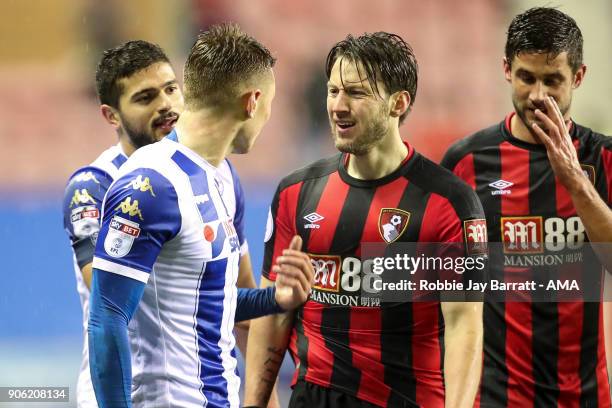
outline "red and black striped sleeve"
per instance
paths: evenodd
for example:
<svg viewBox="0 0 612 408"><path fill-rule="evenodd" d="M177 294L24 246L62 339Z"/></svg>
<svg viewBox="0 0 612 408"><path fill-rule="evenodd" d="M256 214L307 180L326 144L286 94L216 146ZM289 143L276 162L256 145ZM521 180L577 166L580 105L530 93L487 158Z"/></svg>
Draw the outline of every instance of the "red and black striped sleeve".
<svg viewBox="0 0 612 408"><path fill-rule="evenodd" d="M273 281L276 279L276 274L271 270L277 257L281 254L284 249L288 248L292 238L296 233L295 220L296 208L299 194L302 182L288 184L282 181L278 187L270 207L266 229L264 258L262 274L266 278Z"/></svg>

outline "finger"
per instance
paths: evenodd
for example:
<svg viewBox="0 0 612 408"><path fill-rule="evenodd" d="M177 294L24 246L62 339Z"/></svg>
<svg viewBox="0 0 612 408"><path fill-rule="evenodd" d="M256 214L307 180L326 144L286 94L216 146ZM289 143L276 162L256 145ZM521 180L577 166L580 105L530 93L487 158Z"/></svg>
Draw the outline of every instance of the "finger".
<svg viewBox="0 0 612 408"><path fill-rule="evenodd" d="M291 249L284 249L282 253L283 256L292 256L302 258L306 260L310 260L310 257L305 252L293 250Z"/></svg>
<svg viewBox="0 0 612 408"><path fill-rule="evenodd" d="M280 266L281 265L275 265L272 267L272 271L275 275L275 283L278 284L283 284L283 280L285 279L285 275L284 275Z"/></svg>
<svg viewBox="0 0 612 408"><path fill-rule="evenodd" d="M299 235L295 235L292 239L290 245L289 244L289 249L300 251L302 247L302 239Z"/></svg>
<svg viewBox="0 0 612 408"><path fill-rule="evenodd" d="M534 131L539 137L542 142L545 146L547 150L555 149L554 148L555 146L548 134L541 129L538 125L537 123L532 123L532 128Z"/></svg>
<svg viewBox="0 0 612 408"><path fill-rule="evenodd" d="M298 279L290 278L285 278L282 284L276 283L277 294L286 294L289 290L291 294L290 296L295 299L297 297L301 304L307 300L310 293L310 287L308 286L304 287L302 283Z"/></svg>
<svg viewBox="0 0 612 408"><path fill-rule="evenodd" d="M276 259L280 266L286 265L290 265L299 269L306 277L310 281L312 281L314 274L314 269L311 262L309 258L298 257L294 256L282 256Z"/></svg>
<svg viewBox="0 0 612 408"><path fill-rule="evenodd" d="M553 112L553 121L556 123L560 130L565 130L565 122L562 114L558 105L554 99L550 96L546 98L545 103L548 111Z"/></svg>
<svg viewBox="0 0 612 408"><path fill-rule="evenodd" d="M548 111L546 115L540 109L536 109L534 112L537 117L542 121L544 125L550 132L554 132L557 131L558 133L558 127L553 121L547 114L550 114Z"/></svg>
<svg viewBox="0 0 612 408"><path fill-rule="evenodd" d="M561 134L560 135L568 144L573 145L565 119L559 107L553 97L549 97L549 105L553 107L554 111L555 111L559 129Z"/></svg>
<svg viewBox="0 0 612 408"><path fill-rule="evenodd" d="M287 264L281 265L281 274L284 276L283 283L285 285L293 287L299 285L302 290L309 293L310 287L310 281L306 275L304 274L302 270L298 268Z"/></svg>
<svg viewBox="0 0 612 408"><path fill-rule="evenodd" d="M558 109L558 107L556 103L552 97L549 96L544 99L544 105L546 109L547 112L547 116L558 126L560 125Z"/></svg>

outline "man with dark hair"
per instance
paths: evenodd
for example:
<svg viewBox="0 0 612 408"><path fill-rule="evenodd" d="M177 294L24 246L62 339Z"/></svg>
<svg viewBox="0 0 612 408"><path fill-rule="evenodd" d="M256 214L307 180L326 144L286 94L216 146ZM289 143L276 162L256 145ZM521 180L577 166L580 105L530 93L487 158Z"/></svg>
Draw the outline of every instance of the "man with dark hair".
<svg viewBox="0 0 612 408"><path fill-rule="evenodd" d="M582 35L575 21L557 9L537 7L528 10L513 19L508 30L503 66L506 79L511 86L514 111L498 124L480 131L452 146L441 163L475 188L485 210L490 241L501 242L499 252L491 252L490 272L496 279L514 279L518 276L529 277L558 276L569 271L592 283L582 293L593 289L597 296L589 301L538 301L529 293L521 293L522 301L486 302L484 308L484 361L479 406L486 407L611 407L604 343L602 304L598 300L602 266L584 243L588 241L602 243L612 242L612 213L608 207L612 202L612 139L577 124L569 117L573 90L580 87L587 69L582 60ZM564 257L554 256L549 259L562 260L554 265L526 267L545 253L554 255L563 251ZM595 251L606 265L610 266L611 250L596 246Z"/></svg>
<svg viewBox="0 0 612 408"><path fill-rule="evenodd" d="M105 51L96 71L96 86L100 103L100 109L106 121L115 128L119 139L118 144L106 150L90 165L80 168L70 177L63 202L64 226L72 245L77 285L83 312L83 327L84 341L81 367L76 390L78 408L97 407L90 376L87 329L93 254L98 231L103 198L122 165L133 152L140 147L158 141L171 131L183 107L183 98L167 56L159 46L143 41L129 41L117 47Z"/></svg>
<svg viewBox="0 0 612 408"><path fill-rule="evenodd" d="M465 232L468 226L484 225L483 212L476 196L464 182L419 154L400 137L399 126L414 103L417 87L417 63L411 47L397 35L380 32L356 37L350 36L333 47L327 58L327 107L334 143L341 153L298 170L281 181L273 200L269 216L262 282L263 288L274 284L286 256L284 249L295 234L300 236L316 270L311 299L297 312L262 318L252 322L248 341L245 405L262 407L268 399L287 346L296 364L290 407L364 407L381 406L472 407L480 375L482 328L481 303L431 301L384 303L365 297L362 290L371 278L362 249L363 243L423 242L456 243L473 242L475 237Z"/></svg>

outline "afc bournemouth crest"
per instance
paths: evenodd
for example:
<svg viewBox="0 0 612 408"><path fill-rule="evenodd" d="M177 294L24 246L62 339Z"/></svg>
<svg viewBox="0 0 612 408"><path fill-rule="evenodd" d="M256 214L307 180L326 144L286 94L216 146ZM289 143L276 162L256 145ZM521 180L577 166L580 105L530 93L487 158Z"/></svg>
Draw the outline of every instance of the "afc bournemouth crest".
<svg viewBox="0 0 612 408"><path fill-rule="evenodd" d="M410 217L410 213L396 208L382 208L380 213L378 225L379 231L381 236L386 243L391 243L397 240L404 232L408 224Z"/></svg>

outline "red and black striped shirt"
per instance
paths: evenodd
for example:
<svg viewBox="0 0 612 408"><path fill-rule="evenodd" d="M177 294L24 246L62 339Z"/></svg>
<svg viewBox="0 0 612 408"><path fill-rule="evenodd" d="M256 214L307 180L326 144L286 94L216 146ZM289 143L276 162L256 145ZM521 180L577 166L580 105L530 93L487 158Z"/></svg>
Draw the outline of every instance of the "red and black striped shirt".
<svg viewBox="0 0 612 408"><path fill-rule="evenodd" d="M464 242L464 220L484 219L481 204L469 186L451 173L423 157L410 147L408 159L394 172L378 180L359 180L350 176L345 169L346 154L319 161L295 172L280 182L271 207L273 232L267 237L263 273L265 277L274 280L270 270L276 258L288 245L293 235L299 234L304 241L303 249L309 253L316 270L314 286L310 300L298 311L289 346L297 368L292 382L300 380L335 389L379 406L405 406L444 407L443 361L444 357L444 323L439 302L376 303L360 296L363 273L361 266L361 244L371 242ZM397 230L383 229L380 221L396 215Z"/></svg>
<svg viewBox="0 0 612 408"><path fill-rule="evenodd" d="M484 308L484 359L483 374L477 407L611 407L604 343L602 304L597 302L531 302L529 296L525 302L486 302ZM513 137L510 131L511 114L502 122L453 144L441 163L471 185L479 196L486 213L489 242L502 242L498 260L492 252L488 272L508 280L511 273L524 268L538 244L532 241L534 236L540 243L587 241L583 225L575 210L570 195L555 176L543 145L530 144ZM612 139L572 122L570 132L582 167L608 205L612 202ZM577 264L527 268L533 275L553 272L557 274L571 270L600 277L601 266L592 253ZM520 226L523 232L534 232L521 235L521 243L512 241L518 239L511 230Z"/></svg>

